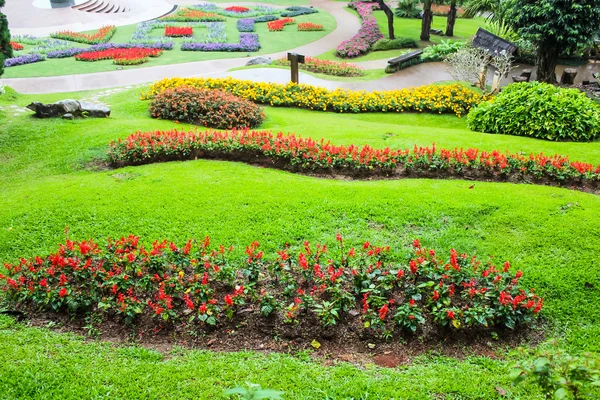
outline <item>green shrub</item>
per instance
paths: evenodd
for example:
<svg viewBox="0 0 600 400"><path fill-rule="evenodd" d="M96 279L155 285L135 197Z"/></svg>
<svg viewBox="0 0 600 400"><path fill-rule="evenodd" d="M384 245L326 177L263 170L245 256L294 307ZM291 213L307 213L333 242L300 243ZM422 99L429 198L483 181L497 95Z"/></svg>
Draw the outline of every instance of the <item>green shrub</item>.
<svg viewBox="0 0 600 400"><path fill-rule="evenodd" d="M381 39L376 42L372 47L372 51L381 51L399 49L410 48L414 48L418 47L416 41L410 38L398 38L394 39Z"/></svg>
<svg viewBox="0 0 600 400"><path fill-rule="evenodd" d="M452 42L449 40L442 40L440 44L436 45L429 46L424 49L421 58L423 62L427 62L442 61L443 58L448 55L456 52L465 46L465 43L459 42Z"/></svg>
<svg viewBox="0 0 600 400"><path fill-rule="evenodd" d="M421 9L418 8L418 5L420 5L420 0L400 0L397 7L394 12L395 16L399 18L419 18L421 14Z"/></svg>
<svg viewBox="0 0 600 400"><path fill-rule="evenodd" d="M220 90L198 89L184 86L166 90L155 97L150 106L151 117L156 118L183 121L219 129L230 129L247 127L251 128L260 125L266 117L259 106L250 101Z"/></svg>
<svg viewBox="0 0 600 400"><path fill-rule="evenodd" d="M518 83L507 86L502 92L489 102L484 102L471 110L468 116L468 125L470 129L481 132L526 136L555 141L590 141L600 137L600 110L596 104L583 93L576 89L564 89L549 84L537 82Z"/></svg>

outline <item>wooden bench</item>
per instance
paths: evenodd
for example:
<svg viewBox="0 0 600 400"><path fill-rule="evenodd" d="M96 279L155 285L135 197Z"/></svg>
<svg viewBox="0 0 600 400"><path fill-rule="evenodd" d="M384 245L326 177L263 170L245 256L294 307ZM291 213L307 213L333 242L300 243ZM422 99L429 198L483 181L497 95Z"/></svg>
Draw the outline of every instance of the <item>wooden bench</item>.
<svg viewBox="0 0 600 400"><path fill-rule="evenodd" d="M403 63L416 59L423 54L423 50L417 50L405 54L401 56L388 60L388 66L386 69L386 73L392 73L397 71L399 66Z"/></svg>

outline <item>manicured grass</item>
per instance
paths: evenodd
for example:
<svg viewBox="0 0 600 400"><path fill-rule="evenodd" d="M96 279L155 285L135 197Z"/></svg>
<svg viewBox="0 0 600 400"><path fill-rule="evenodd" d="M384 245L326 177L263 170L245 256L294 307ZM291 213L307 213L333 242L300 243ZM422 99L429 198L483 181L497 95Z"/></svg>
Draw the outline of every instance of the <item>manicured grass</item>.
<svg viewBox="0 0 600 400"><path fill-rule="evenodd" d="M304 70L300 70L301 73L304 73L321 79L335 81L348 82L365 81L376 80L384 77L387 75L383 69L378 69L376 70L365 70L364 75L355 77L345 77L329 75L321 73L316 73ZM289 67L272 65L258 65L254 66L249 66L247 67L233 68L228 71L244 70L247 69L270 68L284 69L289 70Z"/></svg>
<svg viewBox="0 0 600 400"><path fill-rule="evenodd" d="M325 31L298 32L295 25L289 26L282 32L269 32L265 23L256 23L256 32L259 36L261 47L260 51L252 53L226 52L205 52L183 51L179 49L184 40L183 38L175 38L174 50L166 51L159 58L151 58L148 62L138 66L132 66L122 67L126 69L141 68L164 65L176 64L217 59L247 57L253 57L263 54L275 53L301 46L319 39L336 29L337 25L334 16L323 11L318 13L294 18L298 22L312 22L321 24L325 27ZM62 59L48 59L42 62L8 68L4 70L3 78L17 78L80 74L109 71L114 71L118 67L110 60L91 62L76 61L73 57ZM111 42L118 43L124 43L129 41L137 25L129 25L122 27L118 27L116 33ZM228 42L234 43L238 42L239 34L236 28L236 18L227 18L226 26ZM162 35L165 31L158 29L152 32L156 36ZM199 35L204 28L195 28L195 34ZM75 47L88 47L77 43ZM184 26L185 22L172 25Z"/></svg>
<svg viewBox="0 0 600 400"><path fill-rule="evenodd" d="M454 180L342 181L314 178L235 163L202 160L149 165L97 172L82 167L105 152L107 142L135 131L186 127L167 121L154 121L147 116L147 103L137 100L137 89L102 98L113 106L112 118L102 120L52 121L13 116L11 111L0 111L0 263L54 251L68 225L73 239L116 237L132 232L148 241L165 237L180 242L190 237L213 236L213 243L234 244L241 258L244 246L257 239L265 250L276 250L286 242L297 243L306 240L334 245L336 232L341 232L348 243L357 244L362 240L391 245L403 254L402 244L418 236L427 247L486 255L495 254L495 261L509 259L546 300L543 315L548 322L547 336L556 336L573 351L583 350L600 351L600 270L597 261L600 242L600 197L561 188ZM525 388L512 388L508 382L509 360L477 357L455 360L433 353L397 370L359 369L346 364L325 368L305 358L252 353L224 354L178 350L164 357L155 352L100 343L86 343L74 337L13 325L4 317L0 321L0 369L0 392L7 398L191 398L219 398L222 389L250 382L286 391L290 399L328 398L333 399L433 399L444 393L449 399L500 398L495 386L509 390L509 398L538 399ZM331 140L335 143L369 144L375 147L438 143L441 147L464 146L565 154L585 161L600 163L600 143L553 143L524 138L482 134L466 130L464 119L448 116L414 114L379 114L345 115L266 107L265 128ZM0 105L15 104L22 106L34 99L45 102L81 96L77 93L37 96L0 97Z"/></svg>

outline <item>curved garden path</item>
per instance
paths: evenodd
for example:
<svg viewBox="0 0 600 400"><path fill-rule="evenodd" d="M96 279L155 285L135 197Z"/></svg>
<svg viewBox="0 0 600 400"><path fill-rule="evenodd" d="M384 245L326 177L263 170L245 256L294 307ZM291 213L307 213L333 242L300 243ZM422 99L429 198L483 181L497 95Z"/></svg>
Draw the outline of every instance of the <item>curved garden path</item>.
<svg viewBox="0 0 600 400"><path fill-rule="evenodd" d="M231 58L135 69L95 73L33 78L18 78L4 79L3 82L21 93L51 93L101 89L139 84L156 81L168 77L229 76L260 81L286 83L289 79L289 71L270 68L242 70L227 73L232 68L244 66L249 58ZM301 74L301 82L332 88L342 88L368 90L379 90L421 85L451 78L442 63L421 65L375 81L344 82L319 79L307 74ZM342 41L352 37L360 27L360 21L345 10L346 3L323 0L311 0L311 5L329 12L336 19L337 27L332 33L312 43L290 50L305 55L317 55L332 49ZM273 58L284 57L286 52L265 55ZM185 1L172 1L172 3L185 3ZM385 59L378 63L385 65Z"/></svg>

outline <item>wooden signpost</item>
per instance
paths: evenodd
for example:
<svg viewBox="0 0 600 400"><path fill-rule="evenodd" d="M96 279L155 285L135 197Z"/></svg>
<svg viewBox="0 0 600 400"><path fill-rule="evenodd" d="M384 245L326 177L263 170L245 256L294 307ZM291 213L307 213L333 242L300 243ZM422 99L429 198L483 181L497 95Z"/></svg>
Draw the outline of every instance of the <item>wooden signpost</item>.
<svg viewBox="0 0 600 400"><path fill-rule="evenodd" d="M301 63L305 63L305 57L304 55L300 55L296 53L287 53L287 58L289 62L290 60L291 66L291 81L294 83L299 83L299 69L298 64Z"/></svg>

